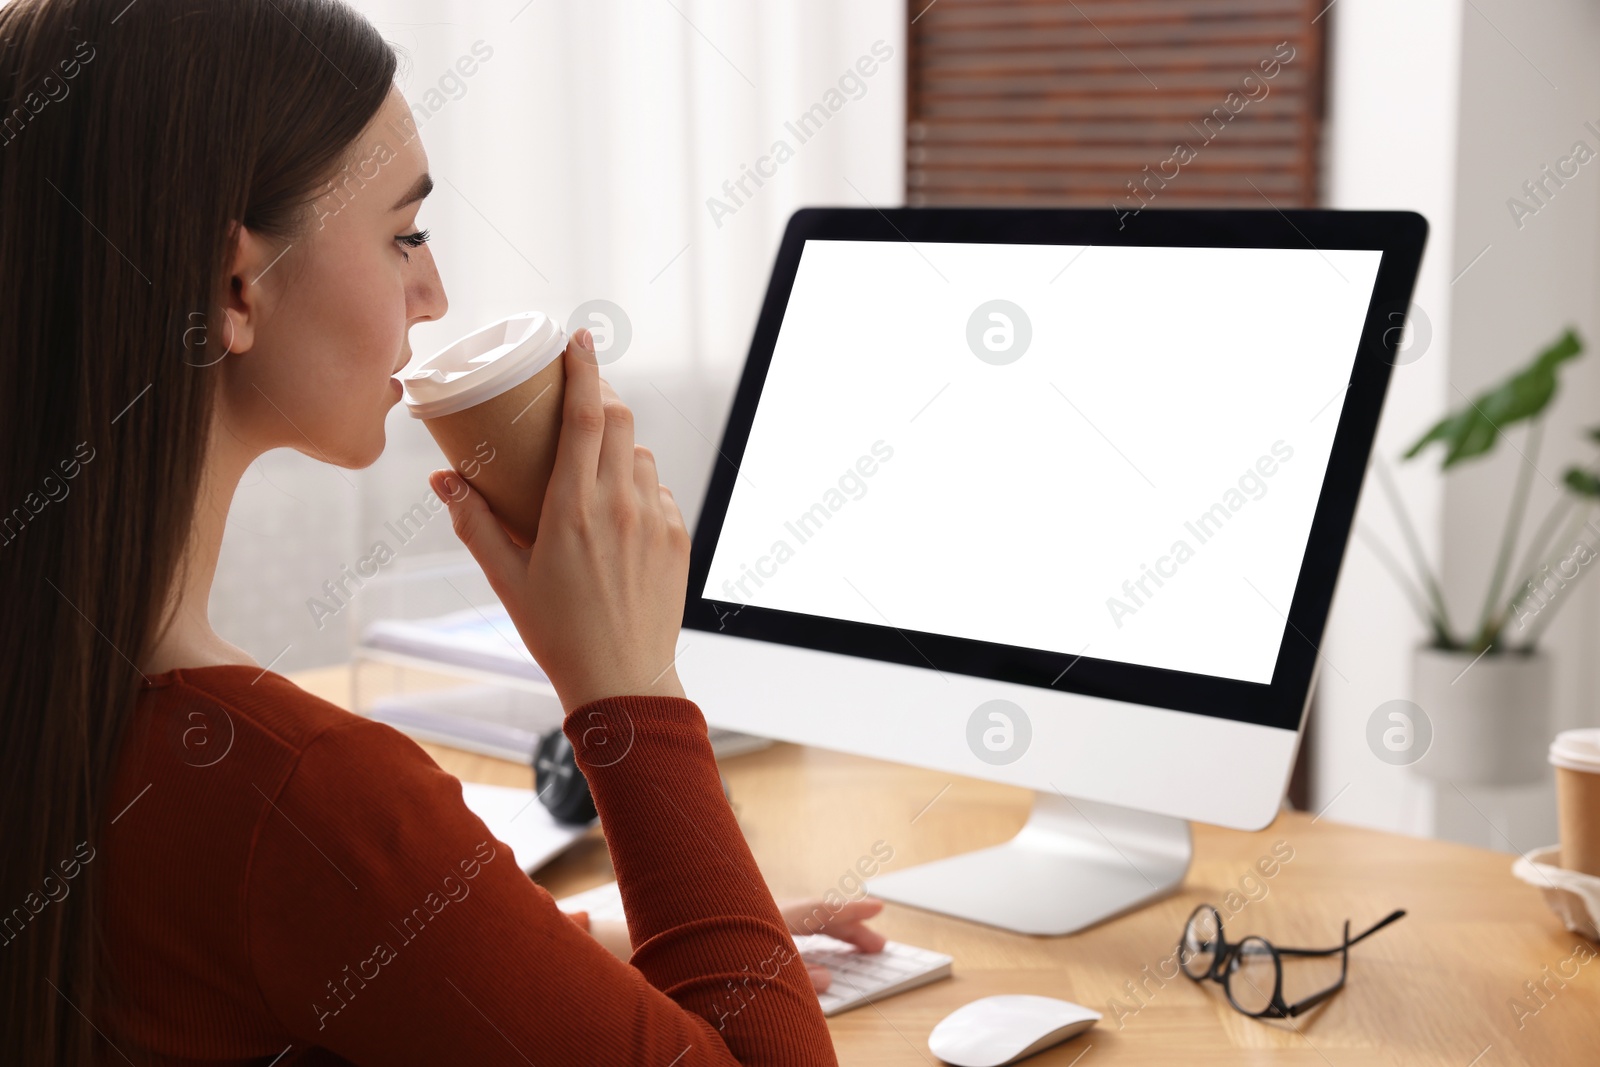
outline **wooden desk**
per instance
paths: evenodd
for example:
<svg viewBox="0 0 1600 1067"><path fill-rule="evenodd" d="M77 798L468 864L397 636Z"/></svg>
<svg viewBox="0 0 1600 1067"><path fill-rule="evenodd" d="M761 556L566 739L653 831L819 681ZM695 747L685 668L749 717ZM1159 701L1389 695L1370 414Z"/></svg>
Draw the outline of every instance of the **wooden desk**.
<svg viewBox="0 0 1600 1067"><path fill-rule="evenodd" d="M891 904L874 925L890 938L950 953L955 977L837 1016L829 1022L842 1065L937 1064L925 1045L928 1032L946 1013L975 998L998 993L1036 993L1076 1001L1107 1014L1088 1034L1025 1061L1031 1066L1288 1064L1316 1067L1374 1064L1486 1067L1592 1064L1600 1047L1600 951L1564 929L1533 889L1510 876L1510 855L1360 829L1285 811L1269 830L1253 834L1196 826L1194 863L1182 893L1076 936L1048 939L1017 935ZM783 743L723 763L723 769L751 849L778 898L852 892L852 867L880 841L893 850L892 869L1001 842L1026 820L1030 796L1025 790ZM1402 906L1409 915L1352 950L1346 988L1323 1006L1291 1022L1259 1022L1233 1012L1218 985L1160 976L1187 915L1201 901L1219 905L1230 938L1256 933L1286 947L1336 946L1345 918L1358 930ZM604 842L596 833L538 873L538 881L559 897L612 878ZM529 768L426 744L440 765L465 780L529 787ZM299 685L345 706L347 672L342 667L296 675ZM1256 865L1279 844L1293 856L1264 878ZM1529 997L1528 982L1541 987L1542 1003Z"/></svg>

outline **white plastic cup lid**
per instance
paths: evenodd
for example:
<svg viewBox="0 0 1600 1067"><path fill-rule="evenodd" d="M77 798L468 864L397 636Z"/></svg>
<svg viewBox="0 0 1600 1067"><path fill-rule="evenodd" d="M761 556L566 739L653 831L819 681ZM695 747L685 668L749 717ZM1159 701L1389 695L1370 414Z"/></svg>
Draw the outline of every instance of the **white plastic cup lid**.
<svg viewBox="0 0 1600 1067"><path fill-rule="evenodd" d="M1553 765L1571 770L1600 773L1600 728L1588 728L1563 731L1557 734L1549 749L1549 760Z"/></svg>
<svg viewBox="0 0 1600 1067"><path fill-rule="evenodd" d="M413 418L430 419L466 410L522 384L558 359L568 343L566 333L542 312L529 311L503 319L458 340L400 375L406 405Z"/></svg>

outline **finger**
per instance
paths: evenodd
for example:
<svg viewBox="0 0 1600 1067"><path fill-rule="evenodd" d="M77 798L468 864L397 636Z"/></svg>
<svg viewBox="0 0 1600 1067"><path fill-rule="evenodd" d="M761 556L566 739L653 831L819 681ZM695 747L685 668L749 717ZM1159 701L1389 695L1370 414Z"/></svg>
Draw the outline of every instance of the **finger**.
<svg viewBox="0 0 1600 1067"><path fill-rule="evenodd" d="M830 936L855 946L860 951L866 953L874 953L882 951L888 941L882 934L863 925L850 923L843 924L835 922L829 924L823 932Z"/></svg>
<svg viewBox="0 0 1600 1067"><path fill-rule="evenodd" d="M806 968L815 992L819 994L825 992L831 984L831 974L826 967L811 964L807 964Z"/></svg>
<svg viewBox="0 0 1600 1067"><path fill-rule="evenodd" d="M830 934L835 926L860 922L873 917L883 910L883 901L877 898L865 897L858 900L847 900L836 908L829 906L823 912L822 925Z"/></svg>
<svg viewBox="0 0 1600 1067"><path fill-rule="evenodd" d="M662 504L659 479L654 454L645 446L636 444L634 450L634 485L642 506L649 510L658 511L662 510Z"/></svg>
<svg viewBox="0 0 1600 1067"><path fill-rule="evenodd" d="M682 530L687 536L686 522L682 513L674 498L671 490L664 485L659 485L658 490L660 495L662 512L664 518L668 524Z"/></svg>
<svg viewBox="0 0 1600 1067"><path fill-rule="evenodd" d="M450 513L453 530L477 562L493 586L516 571L522 558L521 553L481 495L471 488L462 476L453 471L435 471L430 475L429 482L434 491L447 506Z"/></svg>
<svg viewBox="0 0 1600 1067"><path fill-rule="evenodd" d="M840 908L833 912L830 922L837 923L850 923L863 921L876 916L883 910L884 903L880 898L864 897L858 900L847 900Z"/></svg>
<svg viewBox="0 0 1600 1067"><path fill-rule="evenodd" d="M592 338L588 330L579 330L571 338L563 356L565 380L563 406L563 417L551 479L547 491L547 499L563 499L576 502L587 502L593 496L605 423L599 380L598 367L592 347Z"/></svg>
<svg viewBox="0 0 1600 1067"><path fill-rule="evenodd" d="M632 412L609 386L602 386L602 397L605 425L598 467L598 479L603 491L620 496L624 493L632 494L635 460L634 417Z"/></svg>

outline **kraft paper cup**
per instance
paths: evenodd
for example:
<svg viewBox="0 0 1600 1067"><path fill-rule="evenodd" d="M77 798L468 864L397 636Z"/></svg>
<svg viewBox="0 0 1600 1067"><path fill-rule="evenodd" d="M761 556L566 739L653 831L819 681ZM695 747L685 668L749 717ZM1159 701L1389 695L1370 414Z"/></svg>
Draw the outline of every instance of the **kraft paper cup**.
<svg viewBox="0 0 1600 1067"><path fill-rule="evenodd" d="M1600 878L1600 729L1567 730L1558 734L1550 746L1549 758L1556 770L1561 865L1567 869Z"/></svg>
<svg viewBox="0 0 1600 1067"><path fill-rule="evenodd" d="M524 544L533 543L558 444L564 395L564 370L561 357L569 339L547 315L535 311L507 317L456 341L400 376L409 413L423 422L451 464L481 494L505 526Z"/></svg>

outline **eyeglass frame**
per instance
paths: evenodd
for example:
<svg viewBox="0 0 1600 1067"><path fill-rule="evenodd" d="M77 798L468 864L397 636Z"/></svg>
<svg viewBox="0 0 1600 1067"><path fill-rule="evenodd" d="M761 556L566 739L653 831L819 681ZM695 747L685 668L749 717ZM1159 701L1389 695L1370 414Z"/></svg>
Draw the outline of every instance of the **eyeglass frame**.
<svg viewBox="0 0 1600 1067"><path fill-rule="evenodd" d="M1278 947L1258 935L1250 935L1235 944L1225 938L1221 914L1212 904L1201 904L1190 914L1183 927L1178 944L1178 958L1183 975L1198 983L1215 981L1223 986L1230 1005L1243 1015L1253 1018L1293 1018L1325 1001L1344 986L1348 970L1348 949L1403 916L1407 913L1399 908L1352 939L1350 935L1350 920L1345 920L1342 945L1334 948L1316 950ZM1258 942L1266 948L1274 963L1274 986L1268 1006L1259 1011L1248 1011L1239 1004L1231 990L1231 964L1244 945L1252 941ZM1342 953L1341 972L1338 980L1331 986L1291 1004L1286 1003L1282 996L1283 974L1282 957L1326 957ZM1197 916L1209 910L1215 919L1216 932L1211 964L1204 974L1197 976L1190 972L1186 955L1187 935Z"/></svg>

